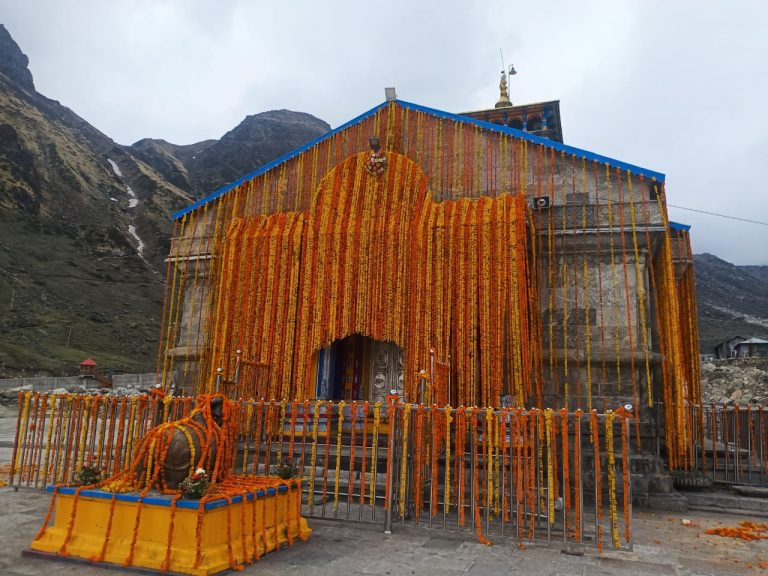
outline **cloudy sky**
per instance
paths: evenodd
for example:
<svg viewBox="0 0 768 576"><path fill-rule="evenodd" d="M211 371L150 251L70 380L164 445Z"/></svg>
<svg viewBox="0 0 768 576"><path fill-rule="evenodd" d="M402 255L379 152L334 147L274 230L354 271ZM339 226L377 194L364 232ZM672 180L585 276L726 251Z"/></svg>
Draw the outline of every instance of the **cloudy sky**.
<svg viewBox="0 0 768 576"><path fill-rule="evenodd" d="M669 204L768 222L768 117L765 106L768 83L768 2L729 0L591 0L405 1L372 2L216 0L2 0L0 18L28 57L38 91L63 103L119 143L128 144L144 137L162 138L181 145L221 136L248 115L279 107L308 112L336 126L382 102L384 86L395 86L401 99L453 112L491 107L498 97L499 48L519 72L511 81L511 99L518 104L559 98L566 143L666 173ZM712 253L737 264L768 264L768 227L671 208L672 219L693 225L694 251Z"/></svg>

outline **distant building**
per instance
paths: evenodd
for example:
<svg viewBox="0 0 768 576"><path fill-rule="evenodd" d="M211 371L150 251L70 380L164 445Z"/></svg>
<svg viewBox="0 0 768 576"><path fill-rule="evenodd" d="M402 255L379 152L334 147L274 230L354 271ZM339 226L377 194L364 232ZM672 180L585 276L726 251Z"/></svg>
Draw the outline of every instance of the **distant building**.
<svg viewBox="0 0 768 576"><path fill-rule="evenodd" d="M80 377L94 377L97 364L93 359L89 358L79 363Z"/></svg>
<svg viewBox="0 0 768 576"><path fill-rule="evenodd" d="M734 346L735 356L740 358L757 357L768 357L768 340L765 340L757 338L752 338L740 342Z"/></svg>
<svg viewBox="0 0 768 576"><path fill-rule="evenodd" d="M734 356L734 349L737 344L746 340L746 338L739 336L735 336L720 343L714 347L714 354L716 359L726 359Z"/></svg>

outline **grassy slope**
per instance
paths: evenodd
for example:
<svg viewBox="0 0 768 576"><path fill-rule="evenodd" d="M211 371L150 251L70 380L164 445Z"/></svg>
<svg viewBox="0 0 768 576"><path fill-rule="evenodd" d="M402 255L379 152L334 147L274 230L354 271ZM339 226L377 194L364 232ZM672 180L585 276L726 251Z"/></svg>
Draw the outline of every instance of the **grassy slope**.
<svg viewBox="0 0 768 576"><path fill-rule="evenodd" d="M0 377L17 374L22 370L33 373L71 374L77 372L77 363L89 356L96 358L101 367L124 371L153 371L162 307L163 287L159 279L135 256L95 258L77 229L55 230L40 234L38 221L0 215L0 273L3 279L0 283Z"/></svg>

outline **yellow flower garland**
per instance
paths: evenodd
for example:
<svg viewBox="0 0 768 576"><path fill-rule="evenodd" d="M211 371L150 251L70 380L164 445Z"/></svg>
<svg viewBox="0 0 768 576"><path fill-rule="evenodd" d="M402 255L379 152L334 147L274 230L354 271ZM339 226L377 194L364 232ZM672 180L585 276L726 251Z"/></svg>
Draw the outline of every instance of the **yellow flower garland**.
<svg viewBox="0 0 768 576"><path fill-rule="evenodd" d="M548 519L551 526L555 521L555 483L553 462L552 437L552 417L553 411L547 407L544 412L546 447L547 484Z"/></svg>
<svg viewBox="0 0 768 576"><path fill-rule="evenodd" d="M615 468L613 425L615 414L610 410L606 413L605 424L605 433L609 498L611 530L614 547L620 547L620 540L618 522Z"/></svg>

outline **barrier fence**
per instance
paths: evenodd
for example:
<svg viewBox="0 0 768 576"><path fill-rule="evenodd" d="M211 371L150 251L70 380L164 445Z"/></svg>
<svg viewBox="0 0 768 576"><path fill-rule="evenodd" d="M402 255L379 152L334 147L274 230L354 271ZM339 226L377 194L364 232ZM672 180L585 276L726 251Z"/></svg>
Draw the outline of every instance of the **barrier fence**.
<svg viewBox="0 0 768 576"><path fill-rule="evenodd" d="M764 486L768 484L768 463L765 458L768 454L768 413L762 405L726 406L719 404L708 404L703 406L689 405L686 412L693 433L688 440L691 445L692 462L689 463L689 467L716 482Z"/></svg>
<svg viewBox="0 0 768 576"><path fill-rule="evenodd" d="M631 426L623 415L541 410L455 408L416 404L314 401L295 402L263 401L237 401L234 420L238 441L233 443L235 474L265 475L286 472L305 478L305 516L381 523L386 531L402 523L443 530L474 532L483 543L490 538L511 538L519 542L549 540L619 548L630 545L632 509L629 476ZM141 438L152 425L186 416L193 409L194 398L144 396L125 398L78 395L21 394L10 483L41 488L54 483L71 483L90 453L108 477L125 468L132 460Z"/></svg>

